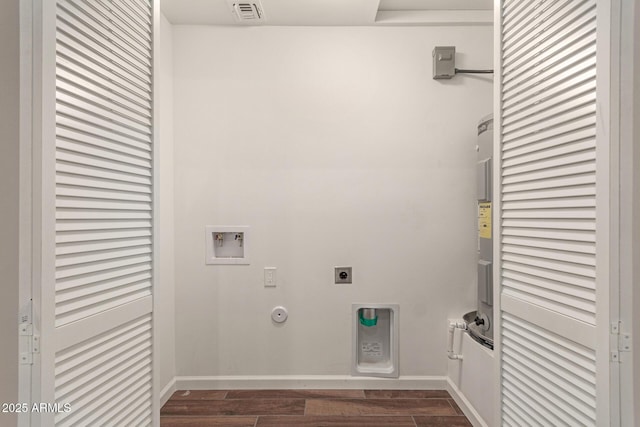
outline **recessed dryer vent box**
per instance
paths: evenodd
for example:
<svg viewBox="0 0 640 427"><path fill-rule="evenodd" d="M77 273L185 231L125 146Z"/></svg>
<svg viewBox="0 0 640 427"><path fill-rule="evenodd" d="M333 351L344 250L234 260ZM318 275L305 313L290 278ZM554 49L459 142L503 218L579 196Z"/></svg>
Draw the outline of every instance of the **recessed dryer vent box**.
<svg viewBox="0 0 640 427"><path fill-rule="evenodd" d="M249 226L206 226L206 264L225 264L246 265L250 264L248 248L249 238Z"/></svg>

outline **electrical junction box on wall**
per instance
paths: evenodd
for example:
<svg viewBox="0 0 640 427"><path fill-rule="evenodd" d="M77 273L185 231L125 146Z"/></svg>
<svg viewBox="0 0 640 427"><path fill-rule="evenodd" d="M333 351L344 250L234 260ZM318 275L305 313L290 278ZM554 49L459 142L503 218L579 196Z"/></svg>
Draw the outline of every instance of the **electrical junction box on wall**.
<svg viewBox="0 0 640 427"><path fill-rule="evenodd" d="M436 46L432 52L433 60L433 79L450 79L455 76L455 46Z"/></svg>
<svg viewBox="0 0 640 427"><path fill-rule="evenodd" d="M227 264L246 265L250 264L248 247L249 239L249 226L206 226L205 230L206 234L206 264Z"/></svg>

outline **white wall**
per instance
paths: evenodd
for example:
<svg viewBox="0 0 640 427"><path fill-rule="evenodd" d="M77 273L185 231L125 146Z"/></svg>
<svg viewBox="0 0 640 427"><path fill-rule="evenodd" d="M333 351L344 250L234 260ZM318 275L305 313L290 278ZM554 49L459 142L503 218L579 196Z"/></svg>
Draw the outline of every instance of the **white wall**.
<svg viewBox="0 0 640 427"><path fill-rule="evenodd" d="M18 402L18 336L17 332L18 314L18 237L19 154L19 2L14 0L0 2L0 69L0 290L0 403ZM17 420L15 414L0 413L0 425L7 426L16 424Z"/></svg>
<svg viewBox="0 0 640 427"><path fill-rule="evenodd" d="M490 67L492 63L492 29L488 27L408 27L404 28L340 27L268 27L259 28L175 26L174 35L176 326L177 375L349 375L351 354L351 303L400 303L400 375L447 375L446 321L475 308L476 205L475 200L476 125L492 108L492 79L482 76L459 76L450 81L431 80L432 50L435 45L456 45L459 67ZM204 225L251 225L251 266L205 266ZM353 285L333 285L333 266L354 266ZM268 314L276 304L289 308L289 320L282 327L273 325ZM278 288L263 288L263 267L277 266Z"/></svg>
<svg viewBox="0 0 640 427"><path fill-rule="evenodd" d="M174 208L173 189L174 185L173 170L173 73L172 50L172 27L168 20L162 14L160 28L160 57L159 84L157 95L159 103L158 122L159 163L158 167L160 192L158 198L158 250L157 259L159 276L156 280L155 296L159 301L157 314L159 327L157 334L160 365L160 386L161 390L173 381L175 374L175 311L174 296L175 282L174 225Z"/></svg>
<svg viewBox="0 0 640 427"><path fill-rule="evenodd" d="M455 329L454 352L462 355L463 359L448 361L448 378L455 385L456 389L452 396L458 400L462 406L467 406L472 412L466 415L473 417L478 424L488 426L495 426L494 420L495 410L495 399L492 391L495 390L494 357L494 352L475 341L466 331Z"/></svg>

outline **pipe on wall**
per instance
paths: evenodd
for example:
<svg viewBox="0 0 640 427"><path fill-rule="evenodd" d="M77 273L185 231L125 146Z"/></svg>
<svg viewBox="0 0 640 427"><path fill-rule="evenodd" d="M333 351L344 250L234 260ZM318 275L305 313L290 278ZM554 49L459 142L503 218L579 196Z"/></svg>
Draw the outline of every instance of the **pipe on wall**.
<svg viewBox="0 0 640 427"><path fill-rule="evenodd" d="M448 330L448 338L447 355L449 359L454 360L462 360L464 355L454 353L453 347L454 343L454 338L455 330L458 329L463 330L467 330L467 325L465 321L459 320L449 321Z"/></svg>

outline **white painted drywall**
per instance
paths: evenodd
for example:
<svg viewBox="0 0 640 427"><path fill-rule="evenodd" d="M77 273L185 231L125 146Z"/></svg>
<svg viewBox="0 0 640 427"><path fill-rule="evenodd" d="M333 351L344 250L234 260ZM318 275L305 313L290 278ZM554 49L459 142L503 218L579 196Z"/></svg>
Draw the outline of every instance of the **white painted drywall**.
<svg viewBox="0 0 640 427"><path fill-rule="evenodd" d="M159 327L155 334L158 344L160 367L160 389L162 390L173 381L175 374L175 306L174 302L175 276L174 231L174 207L173 190L174 186L173 169L173 71L172 48L172 26L162 14L160 26L160 56L159 83L157 92L159 109L157 113L159 118L157 126L158 132L157 142L160 146L157 173L159 173L159 193L156 214L159 218L159 224L157 248L158 277L155 278L155 296L158 300L157 313Z"/></svg>
<svg viewBox="0 0 640 427"><path fill-rule="evenodd" d="M455 331L454 351L463 356L463 360L448 360L448 377L456 386L459 391L470 404L486 426L494 426L495 401L493 392L495 388L494 357L493 351L483 346L472 339L467 333L459 329Z"/></svg>
<svg viewBox="0 0 640 427"><path fill-rule="evenodd" d="M492 65L492 28L488 27L351 27L220 27L174 26L175 209L176 299L176 375L348 375L351 367L351 303L396 303L400 305L400 375L447 375L446 321L475 308L476 207L475 194L476 125L492 108L492 78L484 76L459 76L449 81L433 81L431 51L435 45L456 45L459 67L480 68ZM251 266L205 266L205 225L251 225ZM353 266L352 285L333 285L333 266ZM290 317L284 325L272 325L269 311L278 304L287 307ZM263 288L263 267L277 266L277 288Z"/></svg>
<svg viewBox="0 0 640 427"><path fill-rule="evenodd" d="M19 44L19 2L14 0L0 2L0 191L0 352L0 403L18 403L18 297L19 287L18 283L19 215L19 96L20 77ZM8 426L17 424L16 413L0 413L0 425Z"/></svg>

